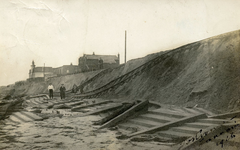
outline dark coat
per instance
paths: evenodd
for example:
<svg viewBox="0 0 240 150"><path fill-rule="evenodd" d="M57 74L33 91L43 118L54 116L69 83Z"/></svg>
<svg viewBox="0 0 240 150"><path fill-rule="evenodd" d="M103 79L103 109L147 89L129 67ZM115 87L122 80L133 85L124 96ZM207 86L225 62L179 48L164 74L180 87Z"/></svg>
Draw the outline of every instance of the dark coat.
<svg viewBox="0 0 240 150"><path fill-rule="evenodd" d="M60 92L65 92L66 90L66 89L63 85L63 88L61 85L60 90Z"/></svg>

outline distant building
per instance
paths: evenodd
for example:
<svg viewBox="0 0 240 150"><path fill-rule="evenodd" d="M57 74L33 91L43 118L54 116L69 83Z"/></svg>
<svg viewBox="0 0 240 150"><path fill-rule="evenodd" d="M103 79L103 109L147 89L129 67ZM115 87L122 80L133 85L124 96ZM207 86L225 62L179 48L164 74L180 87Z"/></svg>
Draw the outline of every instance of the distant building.
<svg viewBox="0 0 240 150"><path fill-rule="evenodd" d="M48 67L36 67L36 66L33 60L32 63L31 68L29 71L29 81L41 80L45 78L45 79L51 77L63 75L71 74L88 71L93 71L101 69L112 68L119 66L120 58L119 53L118 56L114 55L95 55L95 53L91 54L93 55L85 54L79 58L79 64L77 65L72 65L72 63L69 65L64 65L60 67L56 68Z"/></svg>
<svg viewBox="0 0 240 150"><path fill-rule="evenodd" d="M35 67L35 64L33 60L32 62L31 69L29 71L29 78L32 78L45 77L45 75L53 75L53 68L51 67Z"/></svg>
<svg viewBox="0 0 240 150"><path fill-rule="evenodd" d="M32 61L31 69L29 71L29 79L34 78L52 77L56 76L61 75L71 74L80 72L80 70L78 66L79 65L71 65L73 64L68 65L64 65L60 67L56 68L48 67L36 67L34 63L34 61Z"/></svg>
<svg viewBox="0 0 240 150"><path fill-rule="evenodd" d="M85 54L79 58L79 65L78 65L83 72L86 71L92 71L102 69L110 68L114 68L118 66L119 66L120 58L119 53L118 56L114 55L95 55L95 53L91 54L93 55Z"/></svg>
<svg viewBox="0 0 240 150"><path fill-rule="evenodd" d="M56 68L53 69L54 74L59 75L64 75L69 74L76 73L80 72L79 66L78 65L74 65L70 64L71 65L64 65L60 67Z"/></svg>

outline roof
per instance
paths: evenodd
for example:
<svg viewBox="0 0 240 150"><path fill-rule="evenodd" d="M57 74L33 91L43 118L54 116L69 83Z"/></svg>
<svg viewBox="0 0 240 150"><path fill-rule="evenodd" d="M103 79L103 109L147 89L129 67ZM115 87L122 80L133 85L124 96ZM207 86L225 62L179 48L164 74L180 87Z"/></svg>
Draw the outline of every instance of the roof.
<svg viewBox="0 0 240 150"><path fill-rule="evenodd" d="M64 65L60 67L73 67L71 66L75 67L78 67L78 65Z"/></svg>
<svg viewBox="0 0 240 150"><path fill-rule="evenodd" d="M51 67L35 67L34 70L34 72L45 72L43 71L48 72L52 72L53 70L53 68Z"/></svg>
<svg viewBox="0 0 240 150"><path fill-rule="evenodd" d="M116 63L116 60L118 60L118 57L115 55L91 55L85 54L84 56L88 59L98 59L99 61L100 57L102 59L104 63Z"/></svg>
<svg viewBox="0 0 240 150"><path fill-rule="evenodd" d="M59 69L65 67L78 67L78 65L65 65L55 68L52 69Z"/></svg>

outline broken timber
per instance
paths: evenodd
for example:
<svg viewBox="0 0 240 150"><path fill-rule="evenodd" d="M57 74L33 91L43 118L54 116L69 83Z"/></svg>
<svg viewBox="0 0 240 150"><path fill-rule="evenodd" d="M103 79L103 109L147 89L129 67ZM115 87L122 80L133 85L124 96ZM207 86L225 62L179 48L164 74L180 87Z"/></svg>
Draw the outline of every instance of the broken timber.
<svg viewBox="0 0 240 150"><path fill-rule="evenodd" d="M191 122L198 119L206 118L208 117L204 114L197 114L199 115L195 115L187 117L182 118L178 120L169 122L162 125L157 126L150 128L146 130L140 131L132 134L126 135L129 137L135 136L141 134L148 134L163 130L166 130L171 127L179 126L185 123L190 122Z"/></svg>
<svg viewBox="0 0 240 150"><path fill-rule="evenodd" d="M49 99L49 96L46 94L37 94L39 95L29 96L29 98L33 98L44 97L47 99Z"/></svg>
<svg viewBox="0 0 240 150"><path fill-rule="evenodd" d="M97 106L101 104L105 104L113 101L105 100L107 101L102 101L97 103L93 103L88 105L82 106L77 106L72 108L71 110L74 111L78 111L78 109L80 109L88 107Z"/></svg>
<svg viewBox="0 0 240 150"><path fill-rule="evenodd" d="M179 149L180 150L184 150L193 149L202 145L203 144L208 142L209 141L213 141L211 142L218 141L220 142L221 140L220 136L224 133L231 131L231 130L240 125L238 122L233 122L235 123L225 123L218 125L214 127L210 127L206 129L203 129L202 134L204 136L197 136L200 138L196 138L194 139L193 137L189 138L186 140L185 141ZM225 140L226 136L225 138L224 136L224 143L229 141ZM228 113L229 116L232 113ZM240 144L238 143L234 143L234 145L236 144ZM220 139L216 138L219 137ZM232 114L234 114L233 112ZM221 116L220 114L219 116Z"/></svg>
<svg viewBox="0 0 240 150"><path fill-rule="evenodd" d="M121 114L133 106L134 106L134 103L130 103L130 105L128 102L127 104L123 104L123 106L115 111L113 113L106 117L100 120L95 122L94 125L101 125L107 122Z"/></svg>
<svg viewBox="0 0 240 150"><path fill-rule="evenodd" d="M93 111L80 115L80 117L86 116L89 115L93 115L97 114L111 110L120 108L122 105L120 102L119 104L115 104L107 107L105 107L102 109L97 110Z"/></svg>
<svg viewBox="0 0 240 150"><path fill-rule="evenodd" d="M17 112L12 114L8 119L10 122L17 123L29 122L34 121L39 121L43 120L43 118L36 115L30 112L22 111L21 112Z"/></svg>
<svg viewBox="0 0 240 150"><path fill-rule="evenodd" d="M149 101L147 100L145 101L143 101L139 103L123 113L111 120L106 123L100 127L100 129L103 128L111 127L115 125L123 120L124 120L129 117L133 115L136 115L137 112L144 110L144 108L148 108Z"/></svg>
<svg viewBox="0 0 240 150"><path fill-rule="evenodd" d="M232 112L218 115L212 116L209 118L216 118L220 119L227 118L239 118L240 116L240 111L235 111L237 112Z"/></svg>

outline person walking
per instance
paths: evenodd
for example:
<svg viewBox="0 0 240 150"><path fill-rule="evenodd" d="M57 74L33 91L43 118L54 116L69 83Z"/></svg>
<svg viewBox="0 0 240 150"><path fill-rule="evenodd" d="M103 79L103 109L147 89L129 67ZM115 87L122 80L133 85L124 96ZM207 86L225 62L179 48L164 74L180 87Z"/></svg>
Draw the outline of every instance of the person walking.
<svg viewBox="0 0 240 150"><path fill-rule="evenodd" d="M61 84L60 91L60 95L61 99L65 99L65 93L66 89L64 85L65 84Z"/></svg>
<svg viewBox="0 0 240 150"><path fill-rule="evenodd" d="M53 99L53 94L54 88L51 82L48 87L49 95L50 99Z"/></svg>

